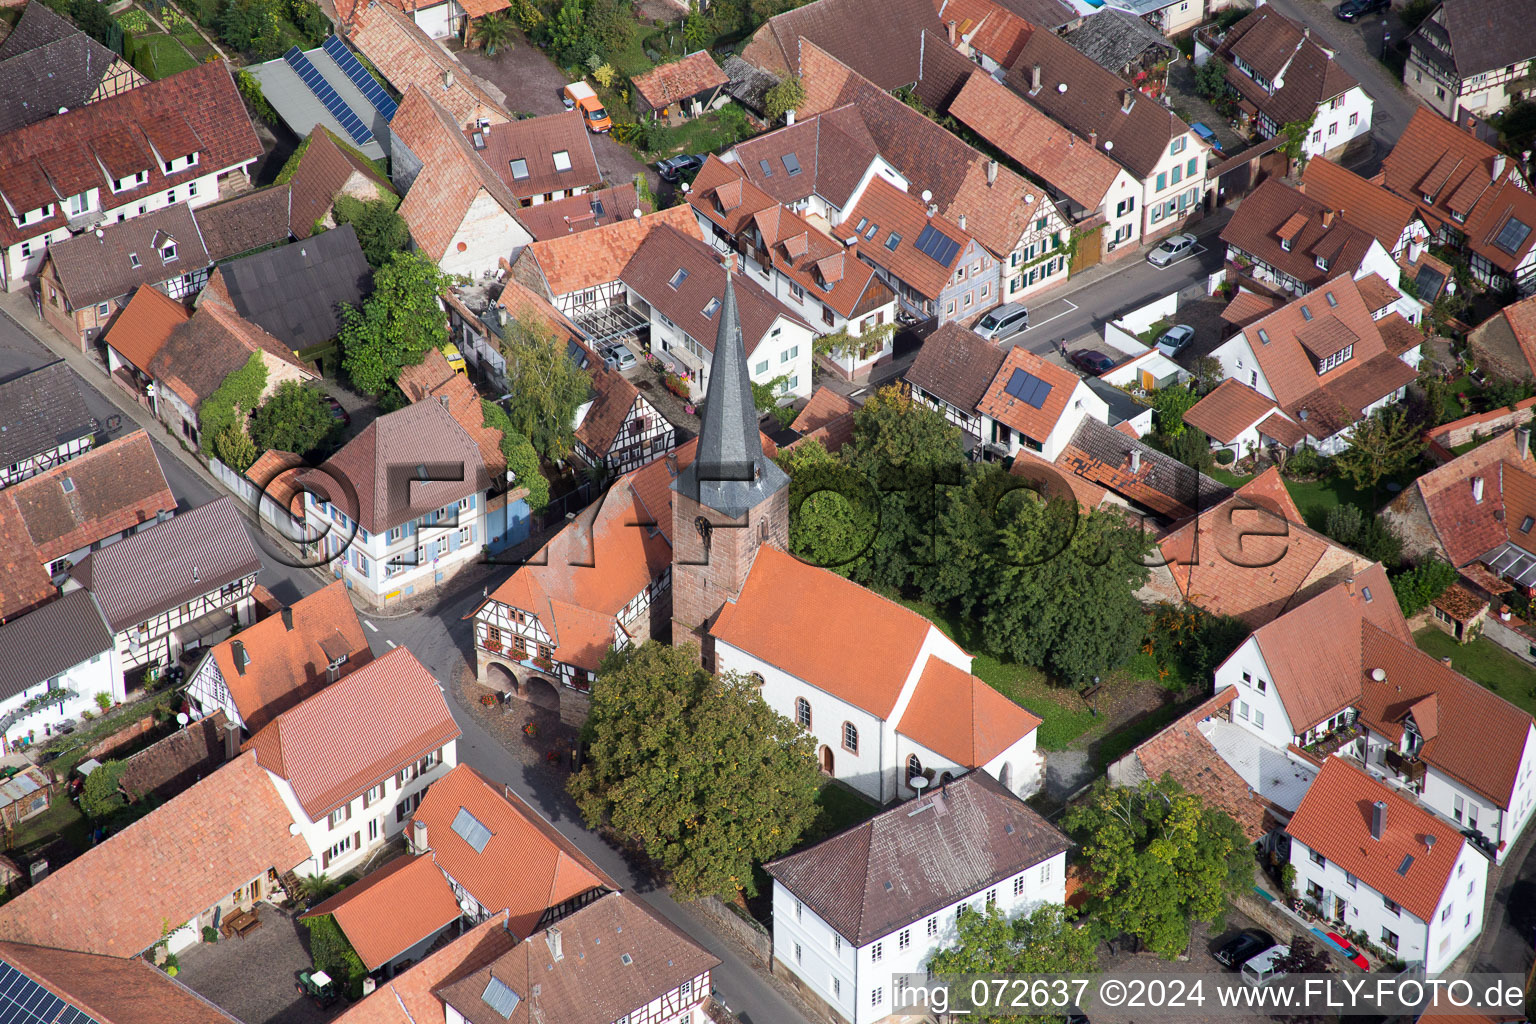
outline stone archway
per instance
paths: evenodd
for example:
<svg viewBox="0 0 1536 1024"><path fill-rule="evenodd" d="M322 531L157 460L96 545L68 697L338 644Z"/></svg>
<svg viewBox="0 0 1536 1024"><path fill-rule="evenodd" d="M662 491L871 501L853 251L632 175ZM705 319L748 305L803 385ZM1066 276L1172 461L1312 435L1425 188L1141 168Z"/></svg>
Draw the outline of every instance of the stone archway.
<svg viewBox="0 0 1536 1024"><path fill-rule="evenodd" d="M550 680L537 676L530 676L524 683L520 692L525 700L536 707L549 710L558 711L560 706L560 696L559 689Z"/></svg>
<svg viewBox="0 0 1536 1024"><path fill-rule="evenodd" d="M821 771L828 775L834 775L834 754L829 746L823 745L818 753L818 763Z"/></svg>
<svg viewBox="0 0 1536 1024"><path fill-rule="evenodd" d="M514 673L507 667L497 662L492 662L486 666L483 681L485 685L508 696L517 695L519 691L518 681Z"/></svg>

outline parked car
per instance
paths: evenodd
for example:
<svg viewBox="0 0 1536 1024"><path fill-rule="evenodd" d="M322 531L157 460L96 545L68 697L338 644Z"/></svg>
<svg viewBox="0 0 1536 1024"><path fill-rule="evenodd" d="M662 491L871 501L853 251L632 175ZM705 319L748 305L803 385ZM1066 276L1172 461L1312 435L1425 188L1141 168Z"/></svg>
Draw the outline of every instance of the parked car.
<svg viewBox="0 0 1536 1024"><path fill-rule="evenodd" d="M1338 947L1343 956L1355 965L1363 970L1369 970L1369 964L1366 958L1346 939L1334 932L1327 932L1327 938Z"/></svg>
<svg viewBox="0 0 1536 1024"><path fill-rule="evenodd" d="M611 347L603 352L603 358L605 366L612 370L623 372L637 365L637 359L631 350L622 343Z"/></svg>
<svg viewBox="0 0 1536 1024"><path fill-rule="evenodd" d="M350 416L335 397L328 395L324 395L324 400L330 411L332 418L344 427L350 425Z"/></svg>
<svg viewBox="0 0 1536 1024"><path fill-rule="evenodd" d="M1345 0L1333 9L1338 20L1353 21L1358 18L1379 11L1385 11L1390 9L1390 0Z"/></svg>
<svg viewBox="0 0 1536 1024"><path fill-rule="evenodd" d="M1165 266L1189 254L1198 241L1193 234L1184 233L1169 237L1149 253L1147 260L1155 266Z"/></svg>
<svg viewBox="0 0 1536 1024"><path fill-rule="evenodd" d="M669 182L676 182L684 175L695 171L701 168L706 159L707 154L688 154L663 159L656 164L660 177Z"/></svg>
<svg viewBox="0 0 1536 1024"><path fill-rule="evenodd" d="M999 340L1028 327L1029 314L1027 309L1023 303L1010 302L998 306L983 316L973 328L974 333L988 340Z"/></svg>
<svg viewBox="0 0 1536 1024"><path fill-rule="evenodd" d="M1115 365L1115 360L1101 351L1093 349L1079 349L1071 353L1070 360L1073 364L1086 373L1095 376L1102 374Z"/></svg>
<svg viewBox="0 0 1536 1024"><path fill-rule="evenodd" d="M444 345L441 349L450 367L455 373L467 376L467 365L464 357L456 345L450 342Z"/></svg>
<svg viewBox="0 0 1536 1024"><path fill-rule="evenodd" d="M1287 972L1278 968L1274 962L1290 955L1290 945L1275 945L1244 962L1240 970L1240 975L1245 983L1255 987L1265 985L1270 981L1284 976Z"/></svg>
<svg viewBox="0 0 1536 1024"><path fill-rule="evenodd" d="M1214 956L1217 961L1229 969L1237 969L1261 953L1275 946L1275 941L1269 933L1258 929L1249 929L1240 933L1215 952Z"/></svg>
<svg viewBox="0 0 1536 1024"><path fill-rule="evenodd" d="M1191 129L1200 139L1208 144L1219 153L1222 147L1214 131L1208 126L1202 122L1197 121L1190 125Z"/></svg>
<svg viewBox="0 0 1536 1024"><path fill-rule="evenodd" d="M1157 339L1156 348L1162 354L1169 357L1173 357L1188 346L1194 337L1194 329L1187 325L1178 324L1169 328Z"/></svg>

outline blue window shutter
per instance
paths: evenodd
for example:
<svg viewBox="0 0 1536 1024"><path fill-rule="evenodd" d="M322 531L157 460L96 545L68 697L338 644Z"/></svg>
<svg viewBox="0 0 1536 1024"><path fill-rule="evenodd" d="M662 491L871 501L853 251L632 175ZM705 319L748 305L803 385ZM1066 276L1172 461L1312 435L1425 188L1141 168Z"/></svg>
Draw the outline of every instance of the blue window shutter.
<svg viewBox="0 0 1536 1024"><path fill-rule="evenodd" d="M456 532L448 536L449 552L457 551L459 547L459 534Z"/></svg>

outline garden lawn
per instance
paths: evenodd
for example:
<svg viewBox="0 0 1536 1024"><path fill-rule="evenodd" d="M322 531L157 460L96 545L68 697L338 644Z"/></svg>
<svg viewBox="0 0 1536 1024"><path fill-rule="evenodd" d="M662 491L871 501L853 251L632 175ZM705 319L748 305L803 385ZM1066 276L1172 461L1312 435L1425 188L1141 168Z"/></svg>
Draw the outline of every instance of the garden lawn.
<svg viewBox="0 0 1536 1024"><path fill-rule="evenodd" d="M197 63L180 41L166 33L151 33L134 37L134 66L153 81L196 67Z"/></svg>
<svg viewBox="0 0 1536 1024"><path fill-rule="evenodd" d="M1449 656L1454 669L1530 713L1536 714L1536 668L1487 638L1481 636L1467 644L1459 644L1449 634L1433 625L1414 633L1415 644L1422 650L1438 658Z"/></svg>
<svg viewBox="0 0 1536 1024"><path fill-rule="evenodd" d="M1395 482L1405 489L1417 476L1422 468L1416 465L1393 477L1385 478L1377 484L1374 494L1370 489L1360 490L1344 477L1331 473L1319 479L1303 481L1283 477L1284 484L1307 525L1321 531L1328 509L1343 503L1358 504L1366 513L1375 510L1400 492L1389 489L1389 484ZM1223 467L1216 466L1205 472L1214 479L1235 489L1250 481L1253 476L1240 476Z"/></svg>
<svg viewBox="0 0 1536 1024"><path fill-rule="evenodd" d="M667 131L662 145L651 155L653 160L680 153L713 153L737 140L720 125L722 111L716 110L687 121Z"/></svg>

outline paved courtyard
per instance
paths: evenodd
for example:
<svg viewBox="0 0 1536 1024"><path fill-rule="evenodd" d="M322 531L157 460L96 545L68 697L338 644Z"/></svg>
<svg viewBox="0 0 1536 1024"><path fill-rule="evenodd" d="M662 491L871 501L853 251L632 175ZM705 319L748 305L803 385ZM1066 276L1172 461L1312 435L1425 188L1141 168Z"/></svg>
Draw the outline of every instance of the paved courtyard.
<svg viewBox="0 0 1536 1024"><path fill-rule="evenodd" d="M328 1011L321 1011L308 999L300 995L297 986L298 973L311 967L306 930L297 921L264 902L258 906L263 925L243 938L222 938L215 944L200 943L179 954L181 982L247 1024L323 1024L339 1014L347 1005L340 1001Z"/></svg>

